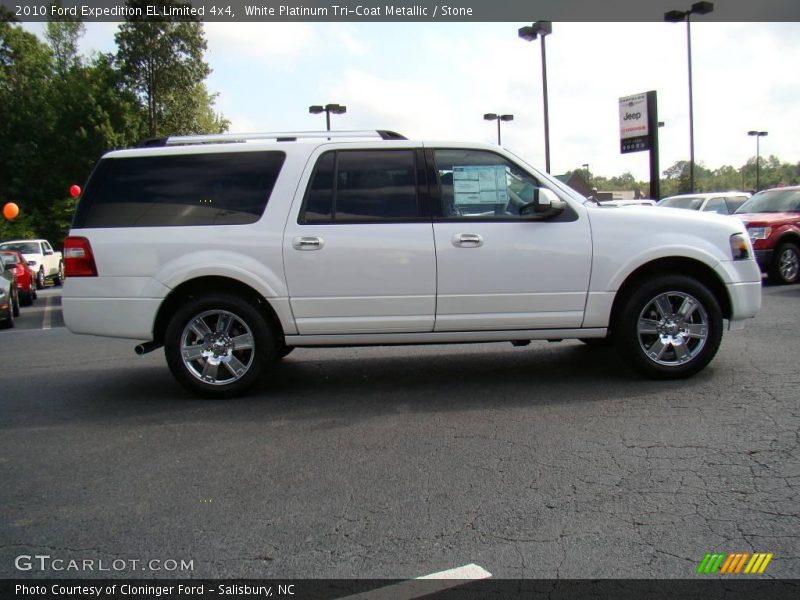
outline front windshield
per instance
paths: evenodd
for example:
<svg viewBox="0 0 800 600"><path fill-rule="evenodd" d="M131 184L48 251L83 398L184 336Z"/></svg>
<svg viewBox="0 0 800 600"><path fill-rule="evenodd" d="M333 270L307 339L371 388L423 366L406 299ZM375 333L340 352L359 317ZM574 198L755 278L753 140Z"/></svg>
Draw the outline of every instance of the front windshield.
<svg viewBox="0 0 800 600"><path fill-rule="evenodd" d="M762 191L753 196L736 210L734 214L753 213L800 212L800 190L788 190L776 189L774 190Z"/></svg>
<svg viewBox="0 0 800 600"><path fill-rule="evenodd" d="M40 253L37 243L29 242L16 242L12 243L6 243L0 244L0 250L17 250L24 254L35 254Z"/></svg>
<svg viewBox="0 0 800 600"><path fill-rule="evenodd" d="M703 202L703 197L693 197L671 197L665 198L659 201L657 206L688 209L693 210L699 210Z"/></svg>

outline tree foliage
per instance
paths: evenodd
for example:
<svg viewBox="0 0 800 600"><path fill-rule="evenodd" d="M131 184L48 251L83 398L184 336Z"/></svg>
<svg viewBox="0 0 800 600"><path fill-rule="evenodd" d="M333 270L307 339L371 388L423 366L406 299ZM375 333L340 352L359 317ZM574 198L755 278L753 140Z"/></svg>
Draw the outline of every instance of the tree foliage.
<svg viewBox="0 0 800 600"><path fill-rule="evenodd" d="M4 9L0 12L0 145L3 149L3 159L0 163L0 206L11 200L20 206L20 216L11 223L0 217L0 240L21 237L45 237L57 245L68 229L76 202L68 196L68 186L85 182L98 158L108 150L136 144L152 132L147 103L118 59L120 54L97 54L88 58L79 55L79 43L85 29L81 23L51 22L46 25L45 43L13 22L13 16ZM156 123L161 123L158 134L219 132L226 129L228 122L214 111L215 94L208 92L204 80L209 71L202 59L205 44L200 23L178 24L159 24L167 32L168 47L189 62L166 60L158 77ZM153 43L159 47L164 41L158 36Z"/></svg>
<svg viewBox="0 0 800 600"><path fill-rule="evenodd" d="M203 82L211 71L203 58L206 42L202 23L194 21L159 21L152 17L130 18L121 25L115 38L118 48L116 59L126 84L133 90L147 110L149 136L154 137L179 133L207 133L224 131L228 124L222 119L216 118L212 110L214 96L209 95ZM127 0L131 8L146 7L148 0ZM179 5L175 0L165 0L164 6Z"/></svg>

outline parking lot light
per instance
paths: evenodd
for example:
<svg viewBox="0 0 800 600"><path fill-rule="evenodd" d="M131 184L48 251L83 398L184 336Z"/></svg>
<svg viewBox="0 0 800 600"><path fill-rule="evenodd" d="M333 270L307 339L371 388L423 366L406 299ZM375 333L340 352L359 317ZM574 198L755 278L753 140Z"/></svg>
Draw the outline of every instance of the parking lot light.
<svg viewBox="0 0 800 600"><path fill-rule="evenodd" d="M484 120L491 121L497 121L497 141L498 145L501 145L501 121L511 121L515 118L513 114L504 114L500 115L495 113L485 113L484 116Z"/></svg>
<svg viewBox="0 0 800 600"><path fill-rule="evenodd" d="M326 123L327 131L331 131L330 118L330 114L344 114L347 110L345 106L334 103L329 103L324 106L320 105L315 105L309 106L309 113L314 114L320 114L324 111L326 114Z"/></svg>
<svg viewBox="0 0 800 600"><path fill-rule="evenodd" d="M704 15L713 12L714 6L712 2L703 1L692 4L688 11L672 10L664 13L664 21L674 23L685 21L687 26L687 48L688 70L689 108L690 152L690 192L693 193L695 189L695 170L694 147L693 104L692 67L690 18L692 14Z"/></svg>
<svg viewBox="0 0 800 600"><path fill-rule="evenodd" d="M760 191L760 138L768 135L768 131L762 131L752 130L748 132L748 136L752 136L756 137L757 149L756 172L756 191Z"/></svg>
<svg viewBox="0 0 800 600"><path fill-rule="evenodd" d="M543 89L544 124L545 146L545 160L546 172L550 173L549 127L549 117L546 66L546 57L545 36L552 34L552 23L549 21L536 21L530 26L521 27L518 31L518 36L525 41L533 41L539 37L541 38L542 81Z"/></svg>

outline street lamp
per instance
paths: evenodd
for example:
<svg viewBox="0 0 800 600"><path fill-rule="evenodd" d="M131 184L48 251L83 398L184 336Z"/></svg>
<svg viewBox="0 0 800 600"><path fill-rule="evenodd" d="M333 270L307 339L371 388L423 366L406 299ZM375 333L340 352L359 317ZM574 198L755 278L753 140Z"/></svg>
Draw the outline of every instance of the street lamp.
<svg viewBox="0 0 800 600"><path fill-rule="evenodd" d="M552 23L549 21L538 21L529 26L522 27L518 31L518 36L524 40L528 41L532 41L541 36L542 75L543 89L544 119L545 149L545 163L547 173L550 173L549 127L548 94L547 89L546 60L545 37L552 33Z"/></svg>
<svg viewBox="0 0 800 600"><path fill-rule="evenodd" d="M346 106L330 103L324 106L318 105L313 105L309 107L309 113L314 114L320 114L324 111L326 114L326 122L327 130L331 131L330 118L330 114L344 114L346 111Z"/></svg>
<svg viewBox="0 0 800 600"><path fill-rule="evenodd" d="M713 12L713 3L704 1L693 3L689 10L685 11L674 10L664 13L664 21L673 23L685 21L687 26L687 46L688 68L689 96L689 117L690 139L690 192L694 192L695 171L694 148L693 107L692 64L691 45L690 18L691 14L705 15Z"/></svg>
<svg viewBox="0 0 800 600"><path fill-rule="evenodd" d="M589 163L585 163L581 166L585 169L586 175L586 183L589 184L590 182L590 171L589 167L590 167Z"/></svg>
<svg viewBox="0 0 800 600"><path fill-rule="evenodd" d="M501 145L501 121L512 121L515 117L511 114L506 114L500 115L493 113L487 113L483 115L484 120L490 121L497 120L497 141L498 145Z"/></svg>
<svg viewBox="0 0 800 600"><path fill-rule="evenodd" d="M757 144L756 176L756 191L760 191L760 169L759 171L760 163L760 138L768 135L768 131L760 131L752 130L748 132L748 136L755 136Z"/></svg>

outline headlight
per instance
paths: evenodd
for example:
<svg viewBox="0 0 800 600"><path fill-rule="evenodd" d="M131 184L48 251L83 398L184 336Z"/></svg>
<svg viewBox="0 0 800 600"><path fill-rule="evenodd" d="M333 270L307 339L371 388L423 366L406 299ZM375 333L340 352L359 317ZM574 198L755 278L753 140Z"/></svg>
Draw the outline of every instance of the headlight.
<svg viewBox="0 0 800 600"><path fill-rule="evenodd" d="M748 229L749 238L753 241L767 239L771 233L771 227L753 227Z"/></svg>
<svg viewBox="0 0 800 600"><path fill-rule="evenodd" d="M744 234L738 233L730 236L730 247L733 260L744 260L749 259L751 255L750 250L750 244L747 238Z"/></svg>

